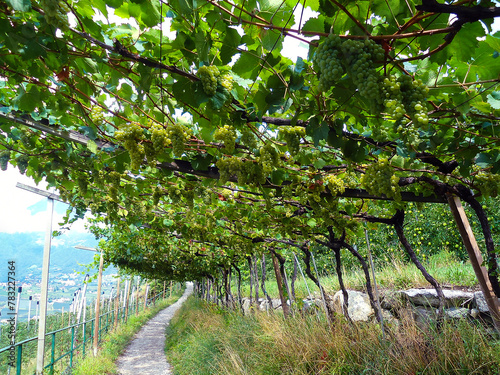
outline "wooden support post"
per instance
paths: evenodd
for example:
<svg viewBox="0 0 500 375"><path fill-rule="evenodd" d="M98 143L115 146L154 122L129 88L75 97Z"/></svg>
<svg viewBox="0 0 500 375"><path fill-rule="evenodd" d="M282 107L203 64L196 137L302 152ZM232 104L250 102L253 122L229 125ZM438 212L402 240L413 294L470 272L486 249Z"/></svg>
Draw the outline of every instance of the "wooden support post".
<svg viewBox="0 0 500 375"><path fill-rule="evenodd" d="M120 277L119 275L117 283L117 287L115 301L115 308L114 315L115 319L114 324L114 328L116 329L118 325L119 314L120 304Z"/></svg>
<svg viewBox="0 0 500 375"><path fill-rule="evenodd" d="M459 198L448 193L447 197L450 207L458 227L461 236L468 253L470 260L486 301L493 321L497 330L500 332L500 304L498 299L495 295L488 277L487 271L483 264L482 256L466 215L463 207Z"/></svg>
<svg viewBox="0 0 500 375"><path fill-rule="evenodd" d="M129 310L130 297L131 289L133 281L133 278L131 278L128 283L127 290L126 288L125 306L125 322L129 321L128 320Z"/></svg>
<svg viewBox="0 0 500 375"><path fill-rule="evenodd" d="M273 252L271 252L274 270L275 271L276 279L278 285L278 289L283 311L285 317L288 317L290 312L289 307L283 293L283 282L277 257L275 256Z"/></svg>

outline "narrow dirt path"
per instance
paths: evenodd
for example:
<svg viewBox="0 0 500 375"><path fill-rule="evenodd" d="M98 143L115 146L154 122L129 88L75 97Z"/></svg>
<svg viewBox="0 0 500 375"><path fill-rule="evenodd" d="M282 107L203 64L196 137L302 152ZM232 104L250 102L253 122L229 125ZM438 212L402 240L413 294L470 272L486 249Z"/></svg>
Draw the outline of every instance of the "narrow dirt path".
<svg viewBox="0 0 500 375"><path fill-rule="evenodd" d="M122 355L118 359L116 363L118 368L118 375L167 375L172 373L171 368L166 359L164 351L165 341L165 330L173 315L186 299L193 292L193 283L188 283L184 294L178 301L165 309L159 312L156 316L143 326L141 330L137 333Z"/></svg>

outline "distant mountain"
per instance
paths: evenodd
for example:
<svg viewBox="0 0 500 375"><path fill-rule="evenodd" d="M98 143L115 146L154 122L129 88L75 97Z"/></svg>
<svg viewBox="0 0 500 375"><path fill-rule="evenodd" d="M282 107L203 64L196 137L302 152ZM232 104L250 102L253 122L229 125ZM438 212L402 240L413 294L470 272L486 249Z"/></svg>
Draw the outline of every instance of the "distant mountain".
<svg viewBox="0 0 500 375"><path fill-rule="evenodd" d="M45 233L37 232L31 232L27 233L0 233L0 273L1 277L0 282L5 282L4 278L7 274L8 261L14 260L16 263L16 277L17 281L22 281L30 274L35 277L41 271L45 238ZM75 272L83 272L85 269L84 265L92 263L96 253L89 251L75 249L74 246L79 245L89 247L94 247L98 245L93 235L86 233L68 231L67 233L52 239L50 265L51 273L63 273L67 274Z"/></svg>

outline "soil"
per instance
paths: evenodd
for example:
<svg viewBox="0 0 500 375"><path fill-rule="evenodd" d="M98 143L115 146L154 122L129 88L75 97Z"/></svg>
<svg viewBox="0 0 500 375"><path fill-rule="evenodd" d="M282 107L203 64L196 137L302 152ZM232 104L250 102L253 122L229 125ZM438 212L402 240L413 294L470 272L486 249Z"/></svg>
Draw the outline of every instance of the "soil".
<svg viewBox="0 0 500 375"><path fill-rule="evenodd" d="M174 314L181 306L186 299L193 291L193 283L188 283L184 294L178 301L160 312L146 324L142 328L135 336L124 352L117 360L118 375L165 375L172 374L171 367L168 363L164 352L165 340L165 330Z"/></svg>

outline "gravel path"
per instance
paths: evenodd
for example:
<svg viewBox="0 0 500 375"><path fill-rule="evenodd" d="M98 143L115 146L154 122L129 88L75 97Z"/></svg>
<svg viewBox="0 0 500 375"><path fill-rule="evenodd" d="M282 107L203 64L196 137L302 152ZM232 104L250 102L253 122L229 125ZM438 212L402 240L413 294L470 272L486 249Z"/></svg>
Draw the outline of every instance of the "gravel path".
<svg viewBox="0 0 500 375"><path fill-rule="evenodd" d="M174 304L161 311L147 323L142 328L135 336L124 352L117 360L118 373L121 375L165 375L172 374L171 370L171 366L167 363L164 350L165 342L165 330L173 315L186 299L193 290L193 284L188 282L184 295Z"/></svg>

